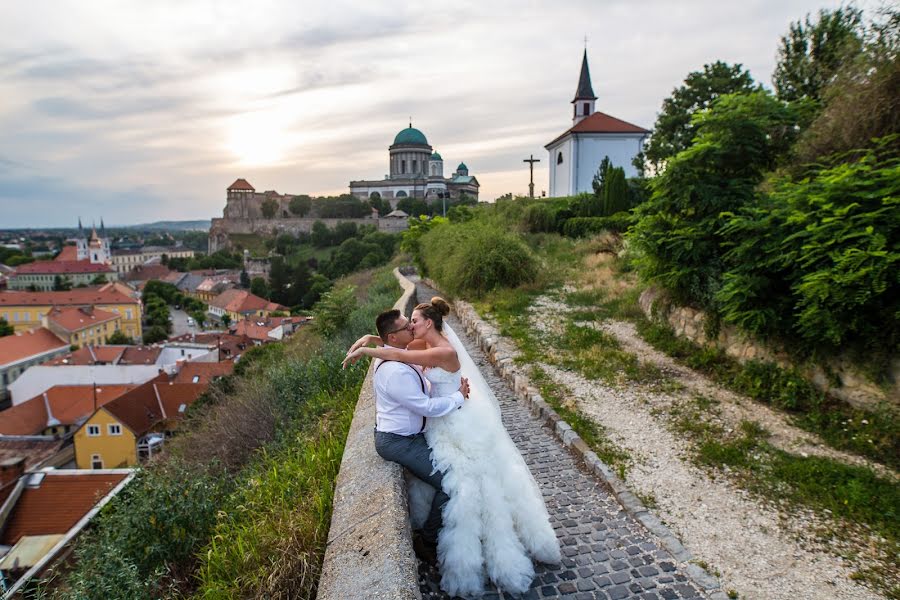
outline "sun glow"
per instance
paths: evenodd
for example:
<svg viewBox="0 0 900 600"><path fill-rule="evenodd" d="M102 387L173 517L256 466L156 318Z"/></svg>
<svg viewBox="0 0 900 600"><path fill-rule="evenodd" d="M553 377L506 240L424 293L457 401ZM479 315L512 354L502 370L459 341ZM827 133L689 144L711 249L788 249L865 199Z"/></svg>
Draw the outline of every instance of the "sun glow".
<svg viewBox="0 0 900 600"><path fill-rule="evenodd" d="M226 148L235 156L241 165L250 166L261 166L277 164L284 159L291 146L287 118L276 109L245 113L232 117L227 126Z"/></svg>

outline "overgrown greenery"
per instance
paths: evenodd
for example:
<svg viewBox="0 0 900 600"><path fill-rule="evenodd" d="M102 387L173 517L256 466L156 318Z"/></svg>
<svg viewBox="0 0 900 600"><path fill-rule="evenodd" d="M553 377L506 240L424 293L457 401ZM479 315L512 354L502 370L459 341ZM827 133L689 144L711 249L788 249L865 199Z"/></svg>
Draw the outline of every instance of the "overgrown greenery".
<svg viewBox="0 0 900 600"><path fill-rule="evenodd" d="M164 597L235 597L314 598L330 520L333 488L350 419L365 371L363 365L341 370L341 359L350 343L372 327L376 313L393 303L401 291L390 272L385 270L357 275L351 281L366 299L357 306L344 301L339 310L318 312L319 323L334 316L340 320L325 338L312 328L303 328L290 340L248 351L238 364L235 375L226 382L212 386L200 406L191 411L178 436L168 441L169 455L140 469L136 480L104 508L76 549L76 567L51 594L57 598L154 599Z"/></svg>

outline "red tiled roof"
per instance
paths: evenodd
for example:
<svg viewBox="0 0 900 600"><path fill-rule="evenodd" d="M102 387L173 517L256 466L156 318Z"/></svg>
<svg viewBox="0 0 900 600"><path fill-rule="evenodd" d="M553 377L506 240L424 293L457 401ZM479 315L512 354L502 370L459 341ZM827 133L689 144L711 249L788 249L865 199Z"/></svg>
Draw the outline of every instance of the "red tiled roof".
<svg viewBox="0 0 900 600"><path fill-rule="evenodd" d="M174 383L193 383L194 377L199 377L197 383L209 383L215 378L229 375L233 373L234 367L234 363L229 361L214 363L190 362L184 364L174 379Z"/></svg>
<svg viewBox="0 0 900 600"><path fill-rule="evenodd" d="M99 324L116 320L121 318L119 314L115 313L87 307L68 307L64 308L55 308L50 311L47 316L48 320L64 330L70 332L75 332Z"/></svg>
<svg viewBox="0 0 900 600"><path fill-rule="evenodd" d="M235 313L250 312L262 310L270 311L283 310L287 310L287 307L269 301L253 294L246 290L236 289L230 289L224 291L210 301L210 305Z"/></svg>
<svg viewBox="0 0 900 600"><path fill-rule="evenodd" d="M267 334L280 325L276 324L268 324L264 322L257 322L251 319L244 319L231 326L230 331L236 335L245 335L255 340L264 341L275 341Z"/></svg>
<svg viewBox="0 0 900 600"><path fill-rule="evenodd" d="M95 273L100 274L113 272L113 269L108 265L104 264L92 263L88 260L60 260L37 261L21 265L16 268L16 275L37 274L62 275L68 274Z"/></svg>
<svg viewBox="0 0 900 600"><path fill-rule="evenodd" d="M28 292L20 291L8 291L0 292L0 306L9 306L24 305L33 306L38 305L59 306L117 304L139 304L138 300L122 293L112 284L106 284L100 287L90 288L77 288L67 291Z"/></svg>
<svg viewBox="0 0 900 600"><path fill-rule="evenodd" d="M601 112L595 112L564 132L544 147L549 146L570 133L636 133L649 134L649 131L640 127L616 118Z"/></svg>
<svg viewBox="0 0 900 600"><path fill-rule="evenodd" d="M25 458L24 469L28 470L40 466L43 462L57 453L67 441L61 438L53 439L48 438L26 439L15 439L5 438L0 440L0 463L19 457Z"/></svg>
<svg viewBox="0 0 900 600"><path fill-rule="evenodd" d="M11 335L0 337L0 365L4 365L47 352L65 347L70 345L45 328L38 328L25 332L18 332Z"/></svg>
<svg viewBox="0 0 900 600"><path fill-rule="evenodd" d="M10 515L0 541L3 545L14 545L22 536L32 535L65 534L95 506L99 500L126 477L126 473L116 474L99 474L95 473L67 474L47 472L37 488L25 487Z"/></svg>
<svg viewBox="0 0 900 600"><path fill-rule="evenodd" d="M143 365L155 364L163 348L156 346L127 346L118 364Z"/></svg>
<svg viewBox="0 0 900 600"><path fill-rule="evenodd" d="M227 188L227 191L236 190L255 191L255 189L247 180L239 177L236 181Z"/></svg>
<svg viewBox="0 0 900 600"><path fill-rule="evenodd" d="M0 412L0 435L37 435L48 426L47 404L49 404L52 415L61 425L76 425L92 414L95 408L95 392L93 386L77 385L58 385L46 390L47 401L44 400L44 393ZM100 407L117 398L135 387L134 385L118 385L107 384L96 386L96 406Z"/></svg>
<svg viewBox="0 0 900 600"><path fill-rule="evenodd" d="M68 365L69 366L82 366L98 364L115 364L125 350L125 346L85 346L75 351L66 354L53 359L46 364L52 366Z"/></svg>
<svg viewBox="0 0 900 600"><path fill-rule="evenodd" d="M178 409L182 404L190 406L206 388L208 384L178 383L170 383L165 375L161 375L108 403L103 408L123 424L136 436L140 436L151 430L157 423L182 416Z"/></svg>
<svg viewBox="0 0 900 600"><path fill-rule="evenodd" d="M138 265L124 276L127 281L138 281L163 280L173 272L167 266L159 264L152 264L150 265Z"/></svg>
<svg viewBox="0 0 900 600"><path fill-rule="evenodd" d="M59 254L55 257L54 261L77 261L77 247L72 245L65 245L61 250Z"/></svg>

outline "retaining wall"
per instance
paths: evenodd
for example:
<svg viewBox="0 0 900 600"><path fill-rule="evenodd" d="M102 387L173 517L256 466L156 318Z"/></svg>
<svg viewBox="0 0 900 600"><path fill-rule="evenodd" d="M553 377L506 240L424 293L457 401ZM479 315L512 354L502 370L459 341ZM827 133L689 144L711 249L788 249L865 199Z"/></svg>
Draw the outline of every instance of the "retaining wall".
<svg viewBox="0 0 900 600"><path fill-rule="evenodd" d="M335 491L333 513L317 598L321 600L364 600L371 599L422 600L418 584L417 561L413 553L408 510L406 485L400 465L382 460L375 452L373 430L375 422L375 405L371 366L362 387L346 443ZM415 286L395 268L394 274L405 291L394 306L408 316L416 303Z"/></svg>

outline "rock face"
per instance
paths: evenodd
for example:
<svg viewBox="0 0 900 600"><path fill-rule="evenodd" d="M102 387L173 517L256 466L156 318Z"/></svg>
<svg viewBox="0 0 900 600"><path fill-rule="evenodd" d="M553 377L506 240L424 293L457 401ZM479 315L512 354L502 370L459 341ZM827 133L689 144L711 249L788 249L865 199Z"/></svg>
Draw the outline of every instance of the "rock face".
<svg viewBox="0 0 900 600"><path fill-rule="evenodd" d="M708 337L705 326L706 314L696 309L672 304L662 291L651 287L644 291L639 300L640 307L647 317L662 319L672 327L676 335L687 339L699 345L717 348L741 362L754 360L774 363L785 368L795 368L819 389L858 408L871 408L880 403L887 402L900 409L900 356L891 361L891 387L884 388L871 381L845 356L834 357L823 364L800 364L781 348L774 347L754 339L732 326L722 324L715 339Z"/></svg>

